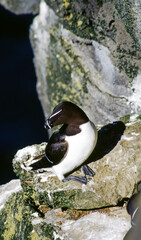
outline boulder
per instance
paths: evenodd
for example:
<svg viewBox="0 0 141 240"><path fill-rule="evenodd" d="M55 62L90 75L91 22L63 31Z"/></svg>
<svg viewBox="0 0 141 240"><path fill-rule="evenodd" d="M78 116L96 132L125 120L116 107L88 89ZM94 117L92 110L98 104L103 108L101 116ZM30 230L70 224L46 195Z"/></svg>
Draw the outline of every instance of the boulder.
<svg viewBox="0 0 141 240"><path fill-rule="evenodd" d="M30 37L32 46L34 53L34 60L37 77L37 89L45 115L48 116L54 106L63 100L70 100L82 107L86 112L92 121L98 124L104 124L114 121L123 116L134 112L139 114L141 111L141 89L140 85L141 73L141 42L140 33L141 28L139 0L130 2L115 0L117 1L86 1L82 0L76 1L67 1L33 0L29 2L24 0L18 1L12 1L2 0L1 3L14 12L18 13L40 12L35 17L30 30Z"/></svg>
<svg viewBox="0 0 141 240"><path fill-rule="evenodd" d="M14 171L20 179L21 186L18 179L0 187L0 235L2 240L13 239L100 239L106 240L123 239L130 226L130 219L124 207L116 207L123 206L136 190L136 186L141 179L141 166L140 162L141 150L140 144L141 140L141 119L140 115L130 115L134 112L140 114L141 110L141 40L140 1L86 1L82 0L74 1L65 0L59 1L46 0L18 1L1 0L1 4L17 14L30 13L39 13L35 17L30 29L30 38L34 53L34 61L37 77L37 89L46 118L54 106L63 100L69 100L79 105L96 125L106 125L99 129L97 146L92 154L86 162L95 172L95 176L90 178L87 185L71 181L63 183L52 173L47 172L39 166L46 166L46 160L43 156L47 142L27 147L18 151L13 160ZM82 175L81 169L77 169L73 174ZM121 117L121 121L113 123ZM35 171L31 169L31 165L35 167ZM98 211L99 208L106 209Z"/></svg>
<svg viewBox="0 0 141 240"><path fill-rule="evenodd" d="M13 13L20 14L34 13L34 14L38 12L39 10L39 6L40 0L29 0L31 1L25 0L20 0L22 1L14 0L10 1L6 0L1 0L0 3L1 4L9 10L13 12Z"/></svg>
<svg viewBox="0 0 141 240"><path fill-rule="evenodd" d="M43 213L41 214L31 199L30 204L26 200L25 193L21 189L20 185L19 180L13 180L10 182L0 187L0 200L5 197L5 203L3 200L3 206L0 210L0 217L1 221L0 228L0 240L7 240L18 239L45 240L52 239L62 240L73 239L71 240L79 239L84 240L82 239L93 240L91 239L100 240L119 240L123 239L123 238L130 227L130 221L125 207L108 208L100 210L90 210L90 211L70 209L65 210L59 209L52 209L46 206L42 206ZM7 196L8 191L10 193L8 197Z"/></svg>
<svg viewBox="0 0 141 240"><path fill-rule="evenodd" d="M18 177L20 178L23 189L27 196L27 199L31 199L36 204L38 208L42 205L46 205L55 208L91 209L111 206L115 206L119 204L123 204L125 200L131 197L136 187L136 185L141 179L141 166L140 161L141 149L140 145L141 137L141 121L126 124L126 130L124 123L119 121L112 124L109 124L101 128L98 133L98 141L95 149L87 161L87 163L95 171L95 176L90 179L86 186L74 181L62 182L51 172L46 172L44 168L46 164L46 158L42 157L46 146L46 142L38 145L29 146L18 151L13 161L14 170ZM82 175L80 168L72 174L78 175ZM31 168L31 165L34 166L34 172Z"/></svg>
<svg viewBox="0 0 141 240"><path fill-rule="evenodd" d="M104 213L96 211L81 218L76 221L65 222L61 227L62 233L65 235L66 239L91 240L100 240L98 239L105 240L122 240L125 234L129 228L130 226L129 220L125 208L119 208L111 209L111 208L105 213Z"/></svg>
<svg viewBox="0 0 141 240"><path fill-rule="evenodd" d="M38 80L37 84L37 88L45 115L48 116L54 107L63 100L70 100L82 107L89 117L93 121L97 124L103 124L114 121L127 114L134 112L140 113L141 109L141 92L140 87L141 69L140 56L141 56L139 40L138 41L139 31L138 23L139 8L132 3L131 5L117 1L104 3L97 1L93 2L79 1L42 1L40 4L40 11L38 16L34 18L30 33L30 37L34 53L34 61ZM137 34L134 34L135 30L131 24L127 25L126 11L131 23L136 22ZM132 10L135 6L136 12ZM123 17L123 7L125 13Z"/></svg>
<svg viewBox="0 0 141 240"><path fill-rule="evenodd" d="M8 200L9 196L10 196L14 193L18 192L18 191L22 190L19 178L18 180L11 180L9 183L1 185L0 188L0 211L4 206L5 202Z"/></svg>

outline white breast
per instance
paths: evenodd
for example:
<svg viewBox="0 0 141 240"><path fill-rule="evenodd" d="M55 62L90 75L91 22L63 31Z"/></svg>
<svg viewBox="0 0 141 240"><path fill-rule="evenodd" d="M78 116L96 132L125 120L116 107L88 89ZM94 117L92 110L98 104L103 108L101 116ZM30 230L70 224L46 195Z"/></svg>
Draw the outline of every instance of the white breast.
<svg viewBox="0 0 141 240"><path fill-rule="evenodd" d="M93 123L89 121L89 122L86 123L81 125L80 127L81 131L80 133L73 136L66 136L65 140L68 142L68 150L66 155L62 161L58 164L54 166L53 165L53 170L60 180L61 180L65 177L63 176L68 173L74 169L82 164L89 156L93 150L96 144L97 138L97 131Z"/></svg>

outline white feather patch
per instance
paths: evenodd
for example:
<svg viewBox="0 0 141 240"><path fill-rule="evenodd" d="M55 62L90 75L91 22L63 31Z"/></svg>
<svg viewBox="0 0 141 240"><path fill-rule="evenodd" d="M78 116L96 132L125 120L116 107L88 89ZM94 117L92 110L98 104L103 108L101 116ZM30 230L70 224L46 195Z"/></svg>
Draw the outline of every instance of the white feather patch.
<svg viewBox="0 0 141 240"><path fill-rule="evenodd" d="M66 136L65 140L68 142L68 149L67 153L62 161L58 164L52 167L55 173L61 181L64 177L64 175L68 173L74 169L82 164L89 156L93 150L96 144L97 138L97 132L95 127L93 123L89 121L90 122L80 125L81 132L78 134L71 136Z"/></svg>

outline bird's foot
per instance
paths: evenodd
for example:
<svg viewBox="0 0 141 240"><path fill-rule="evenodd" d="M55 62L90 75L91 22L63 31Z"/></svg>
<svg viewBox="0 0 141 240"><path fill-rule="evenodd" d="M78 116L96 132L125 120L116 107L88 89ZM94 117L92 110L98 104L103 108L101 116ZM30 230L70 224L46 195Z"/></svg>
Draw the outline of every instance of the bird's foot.
<svg viewBox="0 0 141 240"><path fill-rule="evenodd" d="M85 175L88 175L92 177L96 174L94 172L88 165L84 165L81 167Z"/></svg>
<svg viewBox="0 0 141 240"><path fill-rule="evenodd" d="M88 181L87 180L86 176L74 176L70 175L66 177L61 181L65 182L71 180L72 180L82 183L80 184L85 184L86 185Z"/></svg>

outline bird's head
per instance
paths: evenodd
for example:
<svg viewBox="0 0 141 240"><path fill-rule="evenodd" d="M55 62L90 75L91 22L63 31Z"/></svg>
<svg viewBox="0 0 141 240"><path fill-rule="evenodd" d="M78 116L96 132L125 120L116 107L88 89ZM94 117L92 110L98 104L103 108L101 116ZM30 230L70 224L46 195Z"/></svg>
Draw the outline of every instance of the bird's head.
<svg viewBox="0 0 141 240"><path fill-rule="evenodd" d="M82 109L78 107L78 106L70 102L66 101L59 103L55 108L54 108L52 113L48 119L46 120L45 127L49 129L54 127L55 126L62 124L80 125L89 121L88 117L87 116Z"/></svg>

